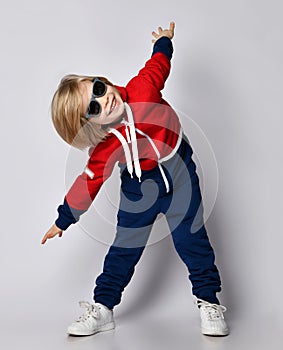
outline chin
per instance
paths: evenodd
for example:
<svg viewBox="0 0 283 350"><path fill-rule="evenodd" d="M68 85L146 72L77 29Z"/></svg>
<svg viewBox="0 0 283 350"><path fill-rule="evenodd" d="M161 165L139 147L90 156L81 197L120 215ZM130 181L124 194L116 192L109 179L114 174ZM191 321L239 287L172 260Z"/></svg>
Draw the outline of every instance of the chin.
<svg viewBox="0 0 283 350"><path fill-rule="evenodd" d="M116 111L115 116L113 113L113 117L112 115L111 120L109 120L107 124L109 125L118 123L119 122L122 120L123 114L124 109L122 109L122 112L118 111Z"/></svg>

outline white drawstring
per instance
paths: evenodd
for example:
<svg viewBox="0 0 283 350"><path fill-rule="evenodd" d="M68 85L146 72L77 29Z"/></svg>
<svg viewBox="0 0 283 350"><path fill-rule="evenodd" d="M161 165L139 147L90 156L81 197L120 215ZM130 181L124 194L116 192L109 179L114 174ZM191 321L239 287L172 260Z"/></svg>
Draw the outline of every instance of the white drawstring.
<svg viewBox="0 0 283 350"><path fill-rule="evenodd" d="M139 180L140 183L141 181L141 169L140 165L139 158L137 143L135 127L133 115L130 106L126 103L125 102L125 107L127 114L129 122L127 125L129 126L130 130L130 135L132 147L133 158L135 173Z"/></svg>
<svg viewBox="0 0 283 350"><path fill-rule="evenodd" d="M146 134L142 131L137 128L136 127L136 132L142 135L147 138L147 139L152 146L157 156L158 160L158 166L160 170L164 183L166 188L166 192L168 193L170 189L169 183L165 173L161 165L160 158L160 153L157 148L152 139Z"/></svg>
<svg viewBox="0 0 283 350"><path fill-rule="evenodd" d="M124 122L125 126L125 130L128 144L129 143L131 143L131 139L129 133L128 124L125 123L127 122Z"/></svg>
<svg viewBox="0 0 283 350"><path fill-rule="evenodd" d="M110 128L109 131L110 132L114 134L118 138L121 143L124 150L126 161L128 171L131 176L132 179L133 177L133 170L132 159L130 151L128 144L126 140L121 133L117 130L113 128Z"/></svg>
<svg viewBox="0 0 283 350"><path fill-rule="evenodd" d="M169 183L161 163L171 158L177 151L181 143L182 137L182 130L181 130L176 144L174 148L170 154L165 157L161 159L160 157L160 153L158 149L153 141L150 136L146 134L142 131L136 128L135 129L135 125L132 111L130 107L127 103L124 103L128 118L128 122L123 118L122 122L125 126L125 130L127 141L125 138L119 131L113 128L109 128L109 132L113 133L120 141L123 147L125 154L128 172L130 173L131 177L133 177L133 170L141 183L142 172L139 160L138 148L137 143L136 132L146 137L149 142L153 148L157 156L158 164L166 189L167 194L170 189ZM129 145L130 143L132 147L133 161L132 160L132 156L130 150ZM132 163L132 162L134 163L134 168Z"/></svg>
<svg viewBox="0 0 283 350"><path fill-rule="evenodd" d="M118 138L122 145L125 153L126 160L128 172L129 172L132 179L133 175L133 169L135 173L141 183L141 176L142 174L139 159L135 127L133 116L130 106L126 103L124 103L128 118L129 122L122 120L125 125L125 129L127 141L124 137L119 131L113 128L109 128L109 132L113 133ZM130 143L132 147L133 161L132 160L132 156L130 150L129 145ZM132 162L134 163L134 168L132 163Z"/></svg>

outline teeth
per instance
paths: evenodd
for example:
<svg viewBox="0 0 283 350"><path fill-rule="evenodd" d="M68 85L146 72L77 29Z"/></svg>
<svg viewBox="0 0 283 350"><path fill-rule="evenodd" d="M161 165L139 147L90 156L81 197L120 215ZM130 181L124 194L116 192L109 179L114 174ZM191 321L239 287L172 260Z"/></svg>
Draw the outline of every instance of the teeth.
<svg viewBox="0 0 283 350"><path fill-rule="evenodd" d="M116 100L114 98L113 101L111 105L111 113L114 109L116 104Z"/></svg>

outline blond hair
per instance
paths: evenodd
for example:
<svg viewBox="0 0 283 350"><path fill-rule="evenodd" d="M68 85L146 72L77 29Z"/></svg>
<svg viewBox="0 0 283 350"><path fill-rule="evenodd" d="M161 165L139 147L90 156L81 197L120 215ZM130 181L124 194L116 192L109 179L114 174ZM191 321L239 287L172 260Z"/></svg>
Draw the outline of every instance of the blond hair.
<svg viewBox="0 0 283 350"><path fill-rule="evenodd" d="M69 144L79 149L83 149L89 147L94 146L104 139L107 134L107 129L100 128L99 126L86 119L85 115L82 114L81 110L82 100L79 88L79 83L86 81L94 81L95 78L98 78L107 84L113 86L113 84L104 77L83 76L72 74L63 77L52 99L51 108L52 120L55 128L59 135Z"/></svg>

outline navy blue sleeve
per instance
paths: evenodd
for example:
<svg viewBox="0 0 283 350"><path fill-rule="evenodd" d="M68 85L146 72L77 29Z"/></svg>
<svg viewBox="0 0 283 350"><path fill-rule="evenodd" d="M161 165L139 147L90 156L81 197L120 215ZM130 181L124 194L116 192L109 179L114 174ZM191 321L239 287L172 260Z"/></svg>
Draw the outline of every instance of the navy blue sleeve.
<svg viewBox="0 0 283 350"><path fill-rule="evenodd" d="M57 210L59 215L58 216L57 220L55 222L56 226L62 230L66 230L70 225L76 223L79 219L81 214L82 214L87 210L79 210L69 207L68 203L67 202L65 198L64 200L64 204L59 206Z"/></svg>
<svg viewBox="0 0 283 350"><path fill-rule="evenodd" d="M157 40L154 45L153 50L152 57L155 53L160 52L164 54L168 57L169 60L171 60L173 52L173 47L171 39L167 38L169 37L164 36Z"/></svg>

